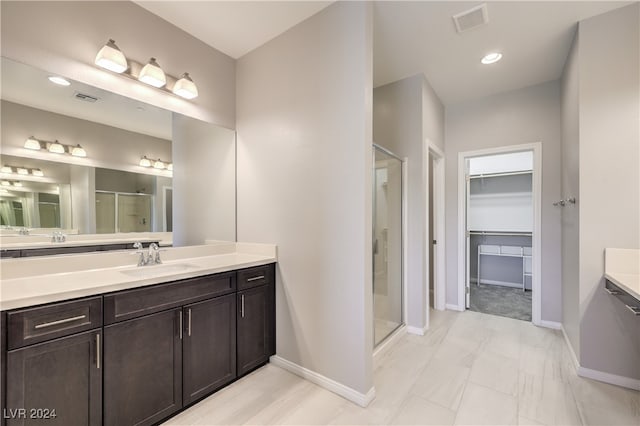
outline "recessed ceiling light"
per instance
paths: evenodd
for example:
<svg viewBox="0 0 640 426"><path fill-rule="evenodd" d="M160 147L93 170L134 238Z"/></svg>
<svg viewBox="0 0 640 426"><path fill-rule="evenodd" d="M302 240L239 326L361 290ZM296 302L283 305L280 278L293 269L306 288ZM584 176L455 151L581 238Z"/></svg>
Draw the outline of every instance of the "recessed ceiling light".
<svg viewBox="0 0 640 426"><path fill-rule="evenodd" d="M486 65L488 64L492 64L497 62L502 59L502 54L497 52L493 52L486 55L482 58L481 63Z"/></svg>
<svg viewBox="0 0 640 426"><path fill-rule="evenodd" d="M62 77L58 76L49 76L48 79L53 83L63 86L69 86L71 83L69 81Z"/></svg>

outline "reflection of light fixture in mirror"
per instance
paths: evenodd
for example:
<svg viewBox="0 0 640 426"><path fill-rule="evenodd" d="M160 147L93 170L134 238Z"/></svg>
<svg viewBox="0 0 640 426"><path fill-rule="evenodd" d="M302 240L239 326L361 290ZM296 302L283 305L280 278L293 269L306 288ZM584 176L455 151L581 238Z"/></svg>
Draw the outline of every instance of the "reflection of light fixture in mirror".
<svg viewBox="0 0 640 426"><path fill-rule="evenodd" d="M139 165L143 167L151 167L152 164L150 160L145 156L143 156L140 160Z"/></svg>
<svg viewBox="0 0 640 426"><path fill-rule="evenodd" d="M101 67L117 73L122 73L127 70L128 67L127 60L123 53L118 47L113 39L110 39L99 51L95 59L95 64Z"/></svg>
<svg viewBox="0 0 640 426"><path fill-rule="evenodd" d="M19 167L17 169L17 173L21 175L27 175L29 174L29 170L25 168Z"/></svg>
<svg viewBox="0 0 640 426"><path fill-rule="evenodd" d="M142 82L158 88L163 87L166 83L166 77L164 72L156 61L156 59L152 57L146 65L142 69L137 79Z"/></svg>
<svg viewBox="0 0 640 426"><path fill-rule="evenodd" d="M15 169L17 174L26 176L30 175L38 177L44 177L44 174L42 170L38 168L31 168L19 166L5 165L0 169L0 173L9 174L13 174Z"/></svg>
<svg viewBox="0 0 640 426"><path fill-rule="evenodd" d="M58 76L50 76L49 75L48 80L55 84L63 86L69 86L71 83L67 80L65 78Z"/></svg>
<svg viewBox="0 0 640 426"><path fill-rule="evenodd" d="M9 192L8 190L4 189L0 189L0 194L8 194Z"/></svg>
<svg viewBox="0 0 640 426"><path fill-rule="evenodd" d="M198 91L196 86L189 74L185 72L180 79L176 81L173 87L173 93L186 99L192 99L198 97Z"/></svg>
<svg viewBox="0 0 640 426"><path fill-rule="evenodd" d="M14 187L21 187L23 186L21 181L14 181L13 184Z"/></svg>
<svg viewBox="0 0 640 426"><path fill-rule="evenodd" d="M154 160L153 166L155 169L159 169L161 170L166 168L165 163L159 159L155 161Z"/></svg>
<svg viewBox="0 0 640 426"><path fill-rule="evenodd" d="M86 151L82 148L80 144L77 144L77 145L71 148L71 155L78 157L86 157Z"/></svg>
<svg viewBox="0 0 640 426"><path fill-rule="evenodd" d="M3 186L11 186L11 182L9 181L4 180L0 182L0 185Z"/></svg>
<svg viewBox="0 0 640 426"><path fill-rule="evenodd" d="M169 163L167 166L167 170L169 171L173 171L173 163Z"/></svg>
<svg viewBox="0 0 640 426"><path fill-rule="evenodd" d="M2 173L11 174L13 173L13 171L12 167L5 165L0 169L1 174Z"/></svg>
<svg viewBox="0 0 640 426"><path fill-rule="evenodd" d="M48 151L52 153L61 154L65 153L65 147L56 140L56 141L53 142L49 144Z"/></svg>
<svg viewBox="0 0 640 426"><path fill-rule="evenodd" d="M38 168L34 168L36 169L32 169L31 173L33 176L40 177L44 177L44 174L42 170Z"/></svg>
<svg viewBox="0 0 640 426"><path fill-rule="evenodd" d="M41 145L39 141L32 136L25 141L24 148L34 150L39 150L41 149Z"/></svg>

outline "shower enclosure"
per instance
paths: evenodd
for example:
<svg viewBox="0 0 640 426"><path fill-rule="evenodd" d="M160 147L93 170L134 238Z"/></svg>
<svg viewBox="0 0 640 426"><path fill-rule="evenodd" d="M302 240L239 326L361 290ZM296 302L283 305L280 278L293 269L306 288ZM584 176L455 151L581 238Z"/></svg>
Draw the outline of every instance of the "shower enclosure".
<svg viewBox="0 0 640 426"><path fill-rule="evenodd" d="M400 158L384 148L374 145L373 207L373 279L374 345L378 345L403 324L403 243L402 239L403 219L402 171L403 163Z"/></svg>

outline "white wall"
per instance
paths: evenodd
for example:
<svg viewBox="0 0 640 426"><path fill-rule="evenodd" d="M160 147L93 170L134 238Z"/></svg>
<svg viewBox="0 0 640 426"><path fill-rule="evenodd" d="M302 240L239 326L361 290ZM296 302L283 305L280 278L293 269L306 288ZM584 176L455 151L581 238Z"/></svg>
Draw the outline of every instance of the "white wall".
<svg viewBox="0 0 640 426"><path fill-rule="evenodd" d="M71 210L72 214L72 224L73 228L78 230L78 233L85 234L96 234L95 191L95 168L70 164Z"/></svg>
<svg viewBox="0 0 640 426"><path fill-rule="evenodd" d="M560 174L561 136L560 83L555 81L495 95L463 104L448 106L445 113L446 137L446 193L445 197L446 211L447 292L446 299L447 304L458 304L457 233L458 169L458 153L468 151L537 142L542 142L542 235L541 320L560 322L562 317L561 302L561 212L551 204L560 199Z"/></svg>
<svg viewBox="0 0 640 426"><path fill-rule="evenodd" d="M172 155L175 163L184 165L173 169L173 246L180 246L202 244L208 240L236 241L236 188L234 184L236 176L235 159L236 144L234 131L178 114L173 114L172 127Z"/></svg>
<svg viewBox="0 0 640 426"><path fill-rule="evenodd" d="M428 266L427 242L431 239L427 234L428 209L425 194L428 172L428 163L425 159L425 140L429 139L442 149L444 145L444 109L439 99L423 75L419 74L402 80L379 87L374 89L373 123L374 141L378 144L387 148L402 158L407 158L406 165L408 178L407 191L407 282L407 322L409 326L421 329L427 325L425 315L426 309Z"/></svg>
<svg viewBox="0 0 640 426"><path fill-rule="evenodd" d="M214 49L162 19L129 1L1 1L1 19L2 55L6 57L104 89L173 111L230 128L235 127L235 60ZM190 102L142 85L135 81L104 71L94 65L95 54L112 37L127 57L139 62L146 62L151 56L156 57L166 73L177 76L188 70L198 86L199 97Z"/></svg>
<svg viewBox="0 0 640 426"><path fill-rule="evenodd" d="M372 389L372 204L372 140L371 117L372 89L372 27L370 3L337 2L241 58L237 65L238 198L238 240L278 244L278 267L276 293L277 315L277 353L280 357L334 380L362 395Z"/></svg>
<svg viewBox="0 0 640 426"><path fill-rule="evenodd" d="M578 89L579 81L578 60L580 39L577 31L564 68L562 82L562 198L578 197L580 185L579 178L579 98ZM580 357L580 323L579 302L580 288L579 279L579 207L568 204L562 210L562 322L564 330L577 357Z"/></svg>
<svg viewBox="0 0 640 426"><path fill-rule="evenodd" d="M632 5L580 22L579 67L579 168L580 184L578 200L580 228L580 362L583 367L640 380L640 336L638 318L630 314L623 304L603 291L604 251L606 247L640 249L640 125L640 6L637 2Z"/></svg>

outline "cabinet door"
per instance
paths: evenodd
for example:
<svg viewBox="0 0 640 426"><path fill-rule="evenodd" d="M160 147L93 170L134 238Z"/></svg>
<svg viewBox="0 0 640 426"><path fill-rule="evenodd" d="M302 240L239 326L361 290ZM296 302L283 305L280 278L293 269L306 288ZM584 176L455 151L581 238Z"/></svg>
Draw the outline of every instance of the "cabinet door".
<svg viewBox="0 0 640 426"><path fill-rule="evenodd" d="M184 308L185 327L183 341L183 403L186 405L214 391L235 379L236 375L236 295L234 294L189 305Z"/></svg>
<svg viewBox="0 0 640 426"><path fill-rule="evenodd" d="M268 284L239 292L238 293L237 342L238 376L243 375L258 366L268 361L270 353L270 343L268 337L270 330L269 288Z"/></svg>
<svg viewBox="0 0 640 426"><path fill-rule="evenodd" d="M22 425L39 424L68 426L69 425L100 425L102 421L102 382L100 346L101 332L96 330L57 339L7 352L7 407L4 413L8 425Z"/></svg>
<svg viewBox="0 0 640 426"><path fill-rule="evenodd" d="M182 310L178 308L111 325L104 329L104 424L121 426L154 424L178 410L182 407L182 358L181 335Z"/></svg>

